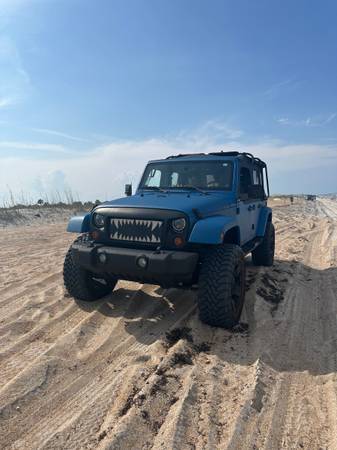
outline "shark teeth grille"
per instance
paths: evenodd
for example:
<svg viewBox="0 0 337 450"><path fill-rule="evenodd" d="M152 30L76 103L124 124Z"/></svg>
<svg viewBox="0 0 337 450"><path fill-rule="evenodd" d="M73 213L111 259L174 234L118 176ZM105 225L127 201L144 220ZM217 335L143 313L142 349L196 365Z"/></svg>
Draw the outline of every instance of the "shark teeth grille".
<svg viewBox="0 0 337 450"><path fill-rule="evenodd" d="M163 222L161 221L150 220L128 219L124 219L112 218L110 221L110 238L116 240L150 243L160 243L161 239L161 234Z"/></svg>

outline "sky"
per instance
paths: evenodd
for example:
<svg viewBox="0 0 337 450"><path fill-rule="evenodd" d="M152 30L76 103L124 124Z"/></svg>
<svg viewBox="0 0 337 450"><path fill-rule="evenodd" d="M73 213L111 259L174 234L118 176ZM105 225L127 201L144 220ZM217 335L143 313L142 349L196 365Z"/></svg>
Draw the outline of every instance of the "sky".
<svg viewBox="0 0 337 450"><path fill-rule="evenodd" d="M271 193L328 193L337 191L337 3L333 0L255 0L0 0L0 204L9 200L11 191L18 200L33 201L41 197L54 198L71 190L74 196L82 200L104 200L122 196L125 183L132 182L135 187L147 161L174 154L236 149L253 153L268 162Z"/></svg>

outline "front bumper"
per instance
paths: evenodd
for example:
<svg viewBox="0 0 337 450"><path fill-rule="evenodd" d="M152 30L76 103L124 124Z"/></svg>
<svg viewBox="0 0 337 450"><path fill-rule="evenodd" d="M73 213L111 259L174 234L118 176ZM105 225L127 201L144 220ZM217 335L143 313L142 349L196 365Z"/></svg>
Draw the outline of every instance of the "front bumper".
<svg viewBox="0 0 337 450"><path fill-rule="evenodd" d="M158 284L165 287L193 284L196 280L199 257L198 253L185 252L181 251L170 251L164 250L158 251L134 249L106 246L98 244L94 245L79 243L72 244L72 253L74 261L82 267L92 272L99 274L107 274L115 276L120 279L136 281L145 283ZM146 258L147 264L145 268L140 267L138 263L140 257ZM103 263L101 254L105 255Z"/></svg>

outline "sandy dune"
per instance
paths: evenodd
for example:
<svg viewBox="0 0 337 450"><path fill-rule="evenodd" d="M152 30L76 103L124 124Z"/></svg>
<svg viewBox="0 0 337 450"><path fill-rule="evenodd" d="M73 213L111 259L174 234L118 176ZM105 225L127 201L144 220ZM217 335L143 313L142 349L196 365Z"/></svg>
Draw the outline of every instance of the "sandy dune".
<svg viewBox="0 0 337 450"><path fill-rule="evenodd" d="M274 208L274 220L277 231L277 260L273 269L253 268L248 260L247 299L242 321L248 323L231 332L202 325L197 318L194 293L121 282L112 296L93 304L76 303L64 294L61 276L63 257L73 237L64 232L65 224L10 228L0 232L0 449L239 449L337 449L337 282L337 202L321 198L315 202L300 201L291 206L284 205Z"/></svg>

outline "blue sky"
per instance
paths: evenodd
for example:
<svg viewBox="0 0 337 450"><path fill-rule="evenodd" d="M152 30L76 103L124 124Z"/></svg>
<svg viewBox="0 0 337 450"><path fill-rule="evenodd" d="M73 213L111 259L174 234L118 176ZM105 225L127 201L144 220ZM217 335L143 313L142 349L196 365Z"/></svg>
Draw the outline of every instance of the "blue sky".
<svg viewBox="0 0 337 450"><path fill-rule="evenodd" d="M269 162L272 192L336 192L337 148L337 5L335 1L213 0L0 0L0 201L7 196L8 184L15 193L22 192L33 199L43 193L70 188L82 198L109 198L122 193L124 183L130 180L136 183L146 160L177 152L235 148L254 152Z"/></svg>

